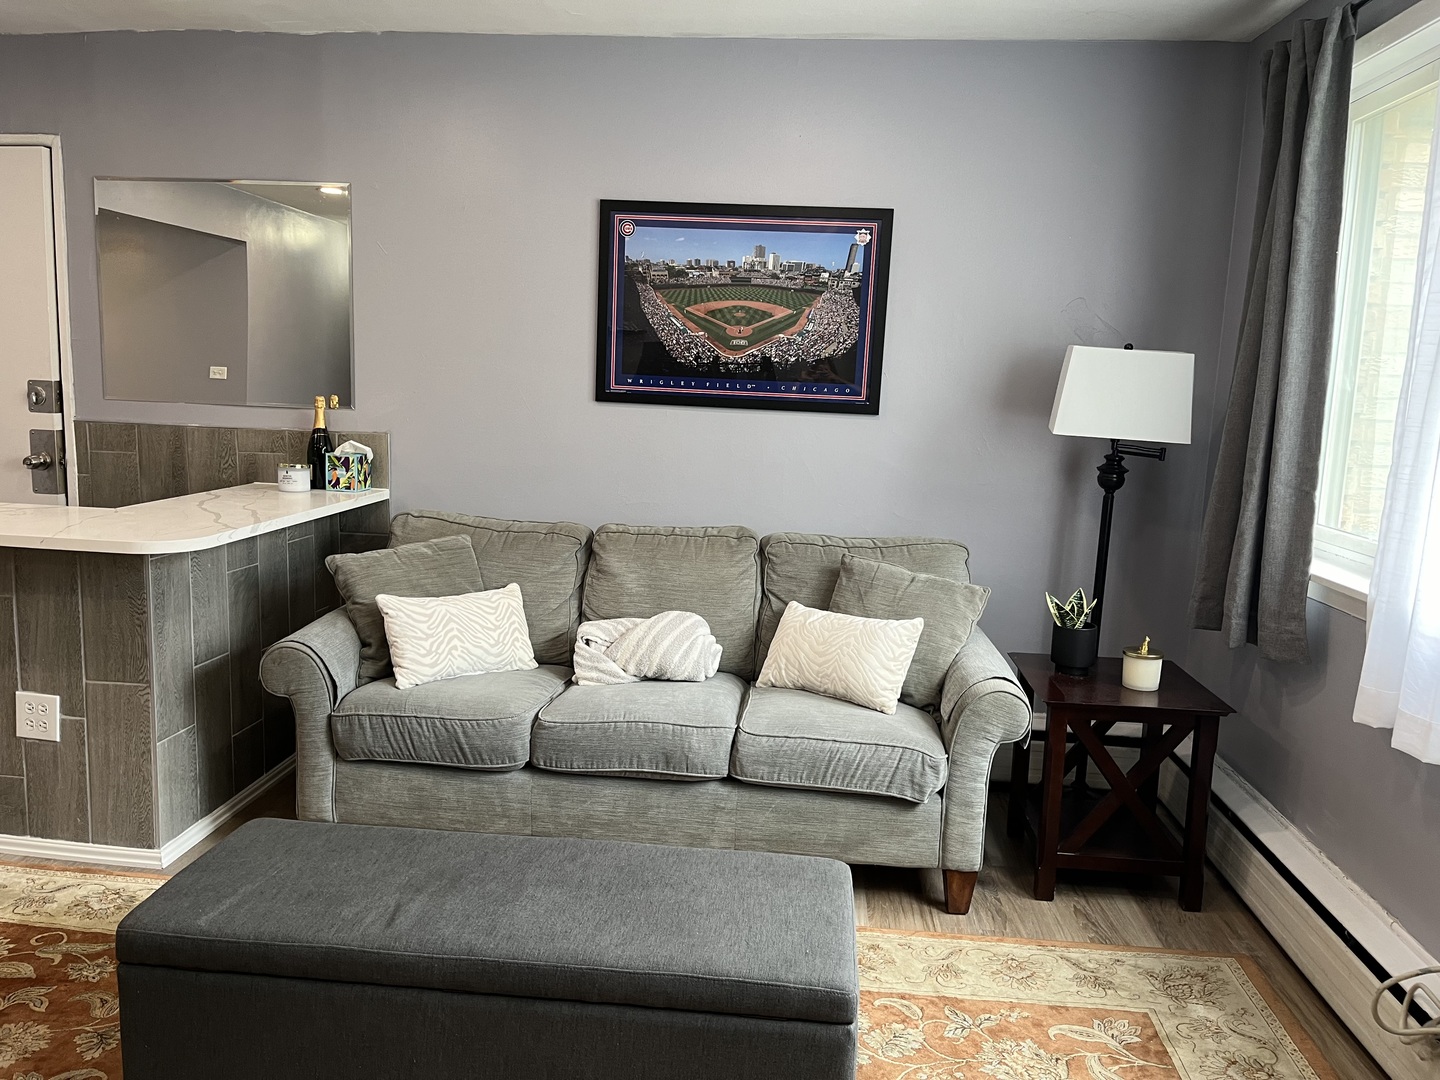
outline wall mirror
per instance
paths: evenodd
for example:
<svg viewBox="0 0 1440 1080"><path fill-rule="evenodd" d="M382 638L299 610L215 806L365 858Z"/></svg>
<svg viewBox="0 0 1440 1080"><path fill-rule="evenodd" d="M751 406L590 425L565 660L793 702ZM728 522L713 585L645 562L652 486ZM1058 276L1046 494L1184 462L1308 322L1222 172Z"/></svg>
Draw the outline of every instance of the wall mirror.
<svg viewBox="0 0 1440 1080"><path fill-rule="evenodd" d="M104 397L111 399L190 403L305 406L318 394L339 394L345 407L353 404L350 203L348 183L122 179L98 178L95 189Z"/></svg>

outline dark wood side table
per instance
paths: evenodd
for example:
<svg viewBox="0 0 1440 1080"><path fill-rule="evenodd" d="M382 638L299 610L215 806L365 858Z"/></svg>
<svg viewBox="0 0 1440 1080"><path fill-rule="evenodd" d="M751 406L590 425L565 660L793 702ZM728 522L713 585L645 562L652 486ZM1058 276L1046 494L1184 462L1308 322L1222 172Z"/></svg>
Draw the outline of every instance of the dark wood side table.
<svg viewBox="0 0 1440 1080"><path fill-rule="evenodd" d="M1053 901L1057 872L1060 868L1179 875L1181 908L1190 911L1201 910L1208 810L1219 719L1234 711L1171 660L1165 660L1158 691L1132 691L1121 686L1121 659L1101 658L1087 677L1059 675L1046 654L1010 653L1023 688L1036 712L1043 705L1047 718L1044 742L1043 776L1038 797L1029 794L1029 745L1013 744L1009 826L1013 836L1029 825L1036 835L1037 857L1034 896ZM1185 737L1194 734L1183 842L1178 842L1157 816L1159 768ZM1115 761L1103 738L1118 722L1143 725L1140 760L1127 774ZM1091 791L1078 784L1066 789L1065 775L1088 758L1111 785L1108 791Z"/></svg>

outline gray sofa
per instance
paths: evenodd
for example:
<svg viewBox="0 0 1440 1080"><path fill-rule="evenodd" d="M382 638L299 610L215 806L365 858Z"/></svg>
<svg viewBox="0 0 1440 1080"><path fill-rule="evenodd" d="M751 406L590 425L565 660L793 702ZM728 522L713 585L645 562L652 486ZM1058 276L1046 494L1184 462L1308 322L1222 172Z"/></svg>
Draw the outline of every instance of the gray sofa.
<svg viewBox="0 0 1440 1080"><path fill-rule="evenodd" d="M844 538L784 532L761 538L745 527L675 528L508 521L425 511L400 514L392 521L391 546L459 534L470 536L486 588L519 583L538 669L449 679L400 692L392 679L359 680L360 639L344 610L332 612L268 649L260 671L267 690L290 699L296 719L297 812L301 819L771 851L832 857L849 863L942 868L948 911L966 912L981 864L988 778L997 749L1029 732L1029 707L1004 659L978 626L952 660L936 669L925 709L900 703L894 717L803 691L752 686L786 603L827 608L845 552L953 580L968 580L968 550L954 541L926 538ZM693 610L705 618L723 649L719 674L704 684L647 682L609 686L569 685L574 634L582 620L654 614L669 609Z"/></svg>

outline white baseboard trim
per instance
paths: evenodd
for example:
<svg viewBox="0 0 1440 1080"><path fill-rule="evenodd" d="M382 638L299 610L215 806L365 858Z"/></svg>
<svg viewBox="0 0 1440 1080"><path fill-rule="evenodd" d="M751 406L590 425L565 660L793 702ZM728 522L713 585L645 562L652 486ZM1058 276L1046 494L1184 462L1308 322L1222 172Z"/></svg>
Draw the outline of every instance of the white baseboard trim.
<svg viewBox="0 0 1440 1080"><path fill-rule="evenodd" d="M1217 759L1213 779L1213 798L1220 805L1211 811L1207 853L1215 869L1227 880L1354 1035L1393 1080L1434 1080L1440 1073L1440 1039L1401 1040L1375 1026L1370 1004L1381 980L1266 854L1266 850L1345 930L1390 975L1438 963L1388 912L1346 875L1225 762ZM1161 801L1182 821L1187 780L1173 763L1167 763L1161 773ZM1390 998L1389 1023L1399 1022L1400 1005ZM1252 842L1236 823L1240 822L1264 849Z"/></svg>
<svg viewBox="0 0 1440 1080"><path fill-rule="evenodd" d="M91 864L95 863L142 869L162 869L160 850L107 845L6 834L0 834L0 854L47 860L70 861Z"/></svg>
<svg viewBox="0 0 1440 1080"><path fill-rule="evenodd" d="M293 754L264 776L215 810L193 824L159 849L160 864L162 868L171 864L197 844L217 830L249 804L295 770L295 759Z"/></svg>
<svg viewBox="0 0 1440 1080"><path fill-rule="evenodd" d="M142 869L163 869L216 830L294 769L293 755L270 772L158 849L117 846L4 834L0 834L0 854L39 859L95 863Z"/></svg>

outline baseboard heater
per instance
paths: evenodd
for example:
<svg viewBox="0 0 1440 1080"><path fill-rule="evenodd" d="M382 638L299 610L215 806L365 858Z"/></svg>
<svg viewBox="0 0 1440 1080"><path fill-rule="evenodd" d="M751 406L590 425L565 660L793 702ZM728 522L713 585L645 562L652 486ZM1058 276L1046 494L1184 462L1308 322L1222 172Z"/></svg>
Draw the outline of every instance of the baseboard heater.
<svg viewBox="0 0 1440 1080"><path fill-rule="evenodd" d="M1223 800L1212 797L1211 809L1224 817L1272 868L1310 909L1317 915L1342 943L1375 977L1377 986L1392 975L1319 898L1257 835L1243 819ZM1422 1024L1434 1019L1417 1001L1412 1001L1410 1010L1412 1019ZM1189 763L1172 754L1169 762L1188 778L1190 768ZM1396 986L1390 991L1398 1003L1404 1001L1404 991Z"/></svg>

